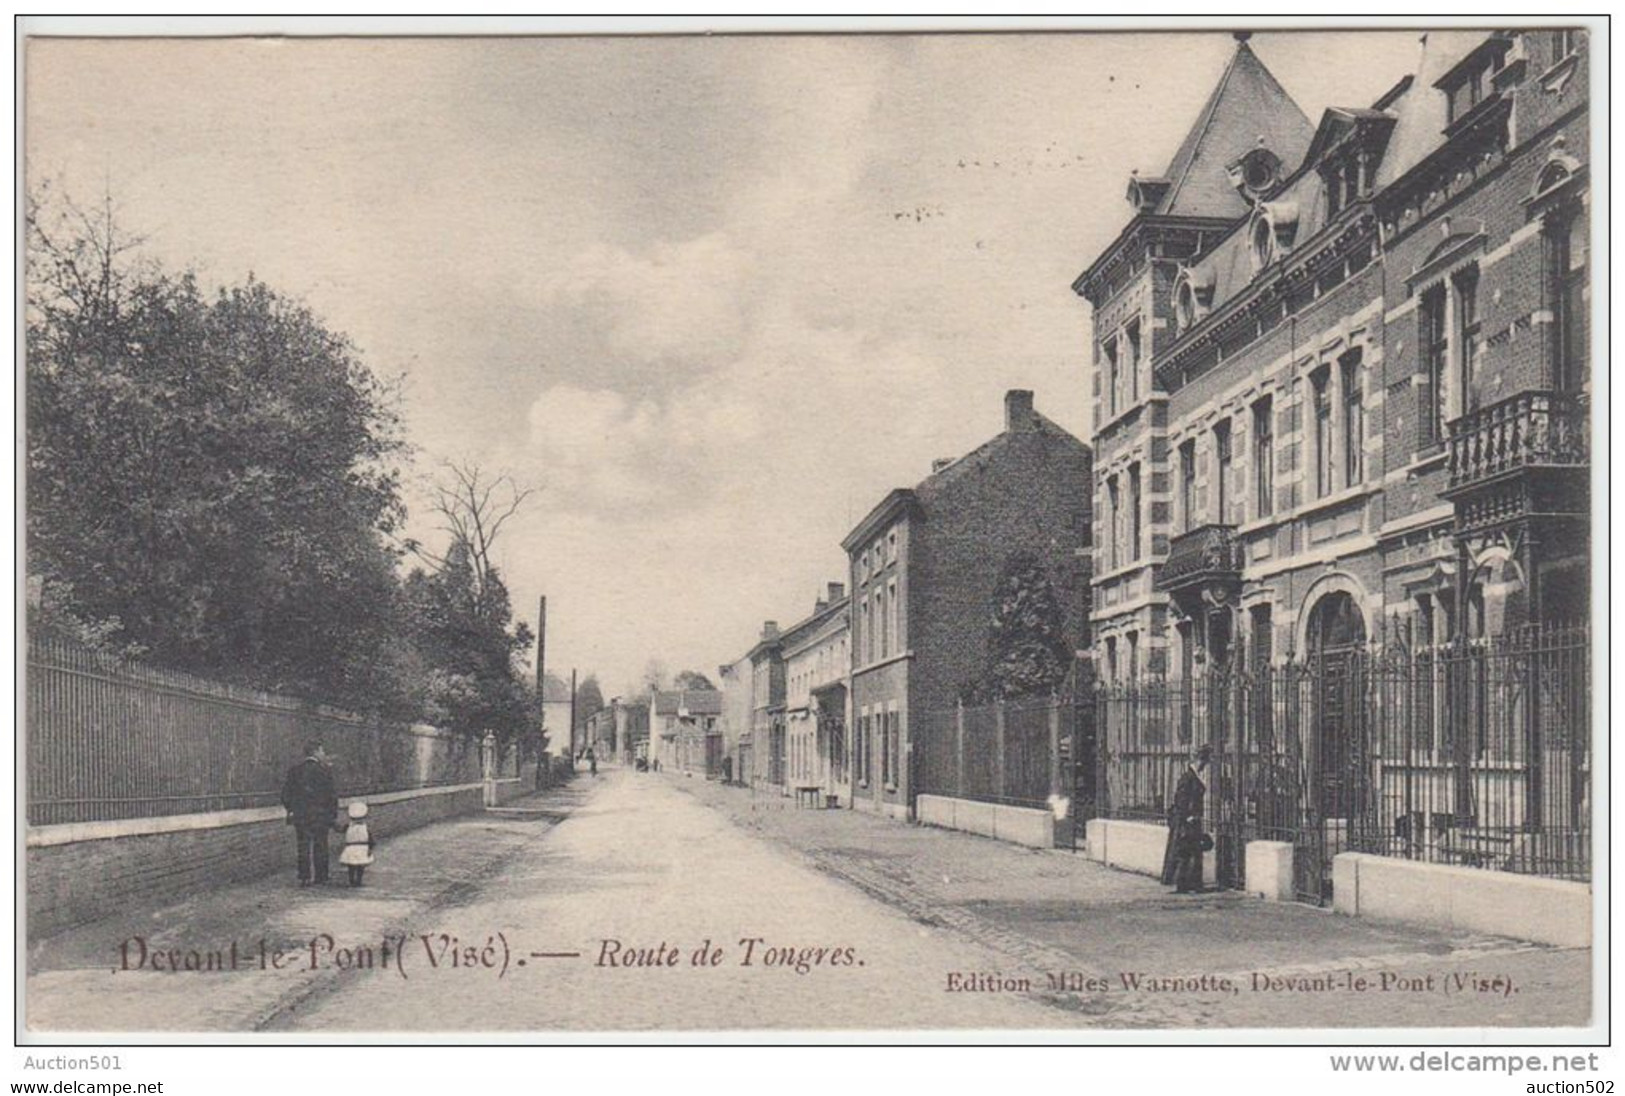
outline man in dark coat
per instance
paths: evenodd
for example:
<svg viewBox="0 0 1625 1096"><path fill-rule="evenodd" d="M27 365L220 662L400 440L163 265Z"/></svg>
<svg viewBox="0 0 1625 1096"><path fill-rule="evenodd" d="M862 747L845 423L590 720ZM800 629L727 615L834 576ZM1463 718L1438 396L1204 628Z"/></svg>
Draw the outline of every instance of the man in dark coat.
<svg viewBox="0 0 1625 1096"><path fill-rule="evenodd" d="M1179 779L1167 816L1169 829L1162 874L1162 884L1174 886L1179 893L1199 892L1202 888L1203 826L1206 785L1202 775L1211 760L1211 746L1204 745L1195 751L1185 771Z"/></svg>
<svg viewBox="0 0 1625 1096"><path fill-rule="evenodd" d="M289 769L283 786L281 799L288 813L287 820L295 828L298 878L301 886L327 883L329 871L329 832L337 825L338 801L333 775L322 742L311 742L307 750L307 756Z"/></svg>

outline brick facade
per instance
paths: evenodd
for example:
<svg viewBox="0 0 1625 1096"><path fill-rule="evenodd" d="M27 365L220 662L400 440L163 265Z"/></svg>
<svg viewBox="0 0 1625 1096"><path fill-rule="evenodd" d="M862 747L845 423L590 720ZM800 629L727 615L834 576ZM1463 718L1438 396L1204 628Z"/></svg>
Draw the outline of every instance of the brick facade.
<svg viewBox="0 0 1625 1096"><path fill-rule="evenodd" d="M1029 552L1045 566L1065 611L1065 630L1077 652L1087 652L1090 521L1090 450L1033 409L1031 392L1007 394L1005 431L985 445L942 467L912 490L892 491L843 542L850 562L852 653L848 739L853 803L858 807L906 817L912 806L912 760L925 713L952 709L965 688L979 680L986 669L988 606L1006 558Z"/></svg>
<svg viewBox="0 0 1625 1096"><path fill-rule="evenodd" d="M1369 107L1333 108L1312 128L1244 41L1165 179L1131 181L1131 224L1074 284L1094 308L1094 506L1099 518L1093 619L1096 657L1108 677L1184 676L1216 660L1301 657L1317 640L1309 618L1330 594L1353 601L1370 641L1395 632L1425 642L1583 614L1586 536L1583 453L1577 470L1571 433L1582 434L1590 374L1558 350L1555 253L1574 271L1568 291L1587 303L1587 49L1578 32L1544 31L1433 35L1416 73ZM1531 438L1548 425L1567 439L1555 471L1534 469L1512 483L1472 464L1503 437ZM1136 379L1111 383L1132 356ZM1572 322L1561 337L1584 339Z"/></svg>

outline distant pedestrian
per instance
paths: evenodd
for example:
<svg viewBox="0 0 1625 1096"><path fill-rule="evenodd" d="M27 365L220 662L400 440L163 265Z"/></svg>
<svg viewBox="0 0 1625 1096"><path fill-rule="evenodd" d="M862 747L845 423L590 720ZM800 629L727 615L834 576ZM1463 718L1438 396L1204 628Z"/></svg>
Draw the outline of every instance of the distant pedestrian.
<svg viewBox="0 0 1625 1096"><path fill-rule="evenodd" d="M308 743L306 757L288 770L281 793L281 801L287 811L287 822L295 827L298 877L301 886L327 883L329 871L329 834L337 825L338 802L333 775L324 746L319 740Z"/></svg>
<svg viewBox="0 0 1625 1096"><path fill-rule="evenodd" d="M589 767L590 775L596 776L598 767L596 753L590 746L586 752L586 757Z"/></svg>
<svg viewBox="0 0 1625 1096"><path fill-rule="evenodd" d="M1173 885L1178 893L1199 892L1203 886L1203 854L1212 845L1203 828L1206 783L1203 775L1211 760L1212 748L1204 744L1193 753L1186 769L1179 779L1167 816L1169 829L1162 874L1163 885Z"/></svg>
<svg viewBox="0 0 1625 1096"><path fill-rule="evenodd" d="M374 840L366 821L369 811L366 802L355 801L347 806L348 823L344 832L344 846L339 857L339 862L347 867L349 885L353 887L361 885L365 868L373 863Z"/></svg>

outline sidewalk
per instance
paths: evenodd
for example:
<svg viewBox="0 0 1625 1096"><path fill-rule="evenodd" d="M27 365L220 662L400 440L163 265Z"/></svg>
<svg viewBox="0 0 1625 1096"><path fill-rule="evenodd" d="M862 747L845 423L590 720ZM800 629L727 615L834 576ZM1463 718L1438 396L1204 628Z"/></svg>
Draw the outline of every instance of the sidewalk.
<svg viewBox="0 0 1625 1096"><path fill-rule="evenodd" d="M945 926L993 948L1031 971L1080 971L1111 976L1136 971L1159 976L1232 975L1250 984L1253 974L1298 978L1355 970L1448 974L1468 972L1514 976L1519 992L1493 1001L1433 995L1407 1003L1388 994L1338 998L1336 1007L1292 993L1243 995L1231 1003L1183 996L1163 1010L1154 1007L1110 1022L1133 1023L1210 1022L1231 1026L1539 1025L1585 1022L1590 1006L1590 951L1561 949L1479 934L1344 917L1297 903L1269 903L1232 891L1178 897L1149 877L1107 868L1070 851L1029 849L982 837L892 820L857 811L798 809L793 800L760 791L675 776L668 779L745 829L800 854L807 862L926 924Z"/></svg>
<svg viewBox="0 0 1625 1096"><path fill-rule="evenodd" d="M337 949L408 932L432 911L454 905L477 892L481 882L556 823L587 795L581 780L514 801L498 810L445 820L393 837L380 833L375 862L358 890L345 885L343 868L335 864L333 882L328 887L302 889L295 883L291 834L286 873L201 893L184 901L84 925L28 944L26 1022L31 1031L256 1030L296 1013L341 977ZM228 965L235 942L238 969L183 977L152 969L152 961ZM287 963L280 971L261 970L262 941L265 954L286 951ZM142 963L138 938L144 940L148 962Z"/></svg>

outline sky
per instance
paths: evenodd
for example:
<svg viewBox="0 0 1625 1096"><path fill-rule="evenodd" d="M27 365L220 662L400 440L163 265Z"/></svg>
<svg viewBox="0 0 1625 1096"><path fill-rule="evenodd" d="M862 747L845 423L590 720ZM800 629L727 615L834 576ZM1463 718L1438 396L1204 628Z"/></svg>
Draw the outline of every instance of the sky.
<svg viewBox="0 0 1625 1096"><path fill-rule="evenodd" d="M537 489L498 544L498 559L521 614L548 596L548 670L596 672L608 696L635 687L649 661L708 673L748 650L765 618L788 624L807 615L824 583L845 578L841 538L891 488L917 484L935 458L961 454L1000 431L1004 390L1032 388L1040 411L1087 440L1089 309L1069 285L1130 218L1123 193L1131 171L1160 175L1236 47L1229 32L1008 35L333 39L31 40L26 55L26 177L92 203L110 191L121 221L159 262L222 284L257 276L350 336L376 374L401 378L412 469L413 529L433 538L418 484L443 459L471 461ZM1250 45L1314 121L1328 105L1368 105L1415 64L1418 31L1255 35Z"/></svg>

